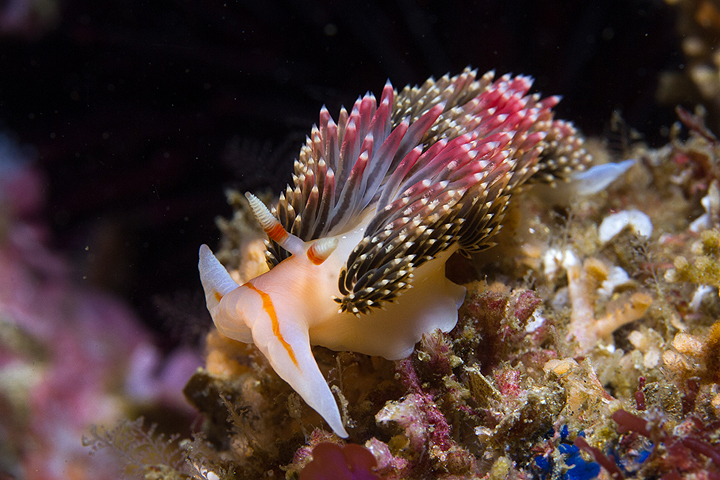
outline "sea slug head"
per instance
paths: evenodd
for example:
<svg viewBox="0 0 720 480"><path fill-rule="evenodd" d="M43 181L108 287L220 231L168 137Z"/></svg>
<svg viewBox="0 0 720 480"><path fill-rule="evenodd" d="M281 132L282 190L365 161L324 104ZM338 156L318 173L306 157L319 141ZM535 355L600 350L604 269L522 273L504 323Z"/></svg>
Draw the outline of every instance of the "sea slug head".
<svg viewBox="0 0 720 480"><path fill-rule="evenodd" d="M254 343L265 356L277 374L291 385L311 407L321 414L336 433L342 437L347 437L334 397L316 363L311 350L307 321L301 316L295 315L292 303L276 291L265 290L265 283L278 283L277 277L273 278L281 269L277 268L241 286L235 282L205 244L200 249L199 269L209 311L219 332L231 338L246 343ZM278 290L282 293L282 284Z"/></svg>
<svg viewBox="0 0 720 480"><path fill-rule="evenodd" d="M332 238L321 239L307 244L284 230L259 200L248 194L251 207L268 235L293 254L275 268L241 285L236 283L206 245L200 246L198 266L209 312L219 332L233 339L246 343L254 343L267 359L277 374L291 385L311 407L321 414L338 435L347 437L334 397L315 361L310 345L308 317L302 306L312 302L312 280L317 278L312 269L321 265L337 248L337 240Z"/></svg>
<svg viewBox="0 0 720 480"><path fill-rule="evenodd" d="M326 238L307 244L295 236L288 233L260 200L249 192L246 196L253 212L270 239L275 241L292 254L292 258L285 262L283 268L269 272L239 286L205 244L200 247L198 265L202 284L205 292L207 307L216 326L221 333L240 342L253 342L253 328L258 322L273 325L278 323L278 304L282 304L283 310L294 310L287 305L287 298L293 295L281 295L277 290L283 290L287 294L295 291L294 284L298 283L294 277L312 274L306 271L309 265L320 265L332 254L338 244L336 238ZM296 292L298 297L303 297L302 292Z"/></svg>

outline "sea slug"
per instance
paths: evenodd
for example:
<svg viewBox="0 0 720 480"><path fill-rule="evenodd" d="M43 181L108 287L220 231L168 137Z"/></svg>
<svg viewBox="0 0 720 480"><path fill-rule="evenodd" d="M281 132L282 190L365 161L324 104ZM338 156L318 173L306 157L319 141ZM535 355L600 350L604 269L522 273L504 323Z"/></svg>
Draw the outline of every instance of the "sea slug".
<svg viewBox="0 0 720 480"><path fill-rule="evenodd" d="M466 69L461 75L426 80L421 86L405 87L399 94L388 81L378 102L371 93L358 99L350 112L341 109L336 123L324 106L294 165L293 181L272 211L252 194L246 194L252 210L268 236L267 255L270 271L239 286L204 244L200 249L199 268L208 308L219 332L236 340L255 343L278 374L294 388L312 408L319 412L338 435L348 437L335 400L312 355L311 344L397 359L408 357L423 334L438 329L447 332L455 326L466 289L445 278L445 261L457 251L467 255L492 246L490 239L498 230L510 198L531 177L550 183L583 169L591 160L571 123L553 119L552 109L560 98L528 95L533 79L523 76L494 78L494 71L478 77L475 70Z"/></svg>

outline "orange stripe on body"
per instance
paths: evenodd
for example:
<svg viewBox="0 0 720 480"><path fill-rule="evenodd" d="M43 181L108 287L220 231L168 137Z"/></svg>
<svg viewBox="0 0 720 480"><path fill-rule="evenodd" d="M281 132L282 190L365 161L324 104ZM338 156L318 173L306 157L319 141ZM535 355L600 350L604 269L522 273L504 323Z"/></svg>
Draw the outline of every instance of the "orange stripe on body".
<svg viewBox="0 0 720 480"><path fill-rule="evenodd" d="M291 345L285 341L280 330L279 324L272 300L268 294L258 289L252 283L248 282L244 284L244 285L256 292L260 295L263 302L263 308L270 318L271 318L273 334L277 337L287 352L295 366L299 368L299 365Z"/></svg>

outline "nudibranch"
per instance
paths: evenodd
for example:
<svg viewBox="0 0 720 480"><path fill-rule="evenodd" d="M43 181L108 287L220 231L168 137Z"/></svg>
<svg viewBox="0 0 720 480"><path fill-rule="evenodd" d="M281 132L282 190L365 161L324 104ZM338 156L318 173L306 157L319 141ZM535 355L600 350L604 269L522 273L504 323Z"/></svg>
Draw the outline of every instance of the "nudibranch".
<svg viewBox="0 0 720 480"><path fill-rule="evenodd" d="M494 78L494 71L480 76L468 68L460 75L427 80L422 86L406 87L398 93L388 81L378 102L370 92L357 100L350 112L342 108L336 122L324 106L294 165L293 186L288 186L272 211L251 193L246 194L251 208L266 234L269 271L239 286L205 244L200 249L199 269L209 311L219 332L236 340L257 345L281 378L288 382L340 437L347 436L336 401L312 354L311 344L397 359L408 357L423 334L437 329L446 332L455 327L466 290L445 278L445 262L457 251L467 255L492 246L490 239L498 230L510 199L530 177L548 182L567 178L591 161L571 123L554 119L552 109L560 99L529 94L532 78L524 76Z"/></svg>

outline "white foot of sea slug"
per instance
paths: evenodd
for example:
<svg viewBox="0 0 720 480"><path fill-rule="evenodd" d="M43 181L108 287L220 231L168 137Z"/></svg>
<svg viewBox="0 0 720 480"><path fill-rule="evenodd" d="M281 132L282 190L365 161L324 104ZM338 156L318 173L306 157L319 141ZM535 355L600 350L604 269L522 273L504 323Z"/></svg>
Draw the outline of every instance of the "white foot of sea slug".
<svg viewBox="0 0 720 480"><path fill-rule="evenodd" d="M357 100L351 111L341 110L336 123L324 107L294 165L293 186L288 186L272 212L252 194L245 195L267 235L270 271L238 286L205 244L200 248L199 268L208 308L219 332L238 341L255 343L275 370L322 416L339 436L348 437L335 400L312 355L311 344L397 359L408 357L423 334L438 329L447 332L455 326L466 289L445 279L445 262L456 251L468 254L491 246L489 240L497 231L513 191L531 177L551 182L583 169L590 159L571 124L554 119L551 109L560 99L527 94L533 80L525 76L494 78L493 71L477 78L477 72L467 69L460 75L427 80L423 85L395 91L388 81L378 102L371 93Z"/></svg>

